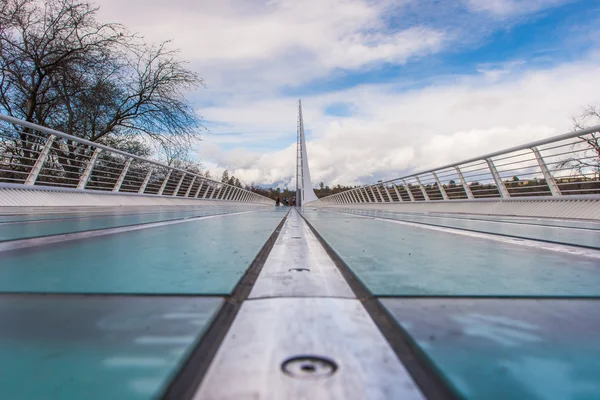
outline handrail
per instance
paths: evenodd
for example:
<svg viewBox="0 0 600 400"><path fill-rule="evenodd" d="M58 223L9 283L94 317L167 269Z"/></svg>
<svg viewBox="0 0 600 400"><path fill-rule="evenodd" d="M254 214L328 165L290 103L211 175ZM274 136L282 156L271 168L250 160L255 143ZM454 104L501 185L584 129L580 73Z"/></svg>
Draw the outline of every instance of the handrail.
<svg viewBox="0 0 600 400"><path fill-rule="evenodd" d="M600 140L595 133L600 132L600 125L592 127L555 136L479 156L385 181L360 186L321 198L319 202L338 204L420 201L487 198L505 198L517 196L570 195L600 194L600 148L596 148ZM519 175L530 176L525 182L534 182L526 188L518 187L524 185L504 180ZM587 148L584 140L572 143L560 143L576 137L583 138L597 144ZM574 179L566 175L574 170L580 178L578 183L569 182ZM514 154L523 150L530 150L529 159L524 159L524 154ZM494 157L506 156L501 161L497 166L494 162ZM570 145L570 150L562 152L556 150ZM543 149L543 146L556 143L560 145ZM455 181L460 181L460 186L455 185ZM577 184L581 187L572 189ZM479 162L477 166L471 164ZM524 190L533 188L537 190Z"/></svg>
<svg viewBox="0 0 600 400"><path fill-rule="evenodd" d="M468 159L427 170L412 174L410 176L420 175L444 169L453 167L456 165L467 164L472 162L479 161L505 154L527 149L571 138L585 135L591 133L600 132L600 124L580 131L575 131L532 142L522 145L512 147L502 150L476 157ZM382 184L389 183L402 178L397 178L381 182Z"/></svg>
<svg viewBox="0 0 600 400"><path fill-rule="evenodd" d="M198 174L164 164L160 162L144 158L112 147L97 143L52 129L19 119L8 115L0 114L0 120L11 124L31 129L49 135L52 143L55 137L71 140L80 144L88 146L95 149L101 149L107 152L120 155L125 157L129 160L123 167L119 181L121 184L125 177L131 160L137 160L155 167L165 168L168 171L181 173L181 183L185 176L194 177L193 186L197 178L203 181L210 182L215 186L220 185L233 189L229 195L227 200L234 201L255 202L267 204L274 204L273 200L245 189L211 179ZM39 161L38 171L34 171L36 164L29 173L29 178L33 172L36 176L28 182L22 182L25 184L34 184L44 162L48 152L51 150L51 146L46 146L46 154L39 154L37 165ZM176 196L180 189L180 183L173 195ZM87 166L91 166L90 171L85 172L89 174L93 165L93 160ZM0 179L2 176L3 170L0 170ZM185 197L189 196L190 185L188 189L188 193ZM210 198L214 198L214 190ZM247 196L242 196L243 192ZM166 186L167 180L164 181Z"/></svg>

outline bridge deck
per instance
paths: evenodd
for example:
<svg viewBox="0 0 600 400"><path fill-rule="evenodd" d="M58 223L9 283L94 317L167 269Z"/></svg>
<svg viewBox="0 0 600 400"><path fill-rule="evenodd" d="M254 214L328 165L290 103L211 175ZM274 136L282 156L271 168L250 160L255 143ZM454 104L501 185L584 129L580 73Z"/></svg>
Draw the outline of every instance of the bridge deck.
<svg viewBox="0 0 600 400"><path fill-rule="evenodd" d="M10 399L60 399L238 398L258 394L260 398L372 398L591 399L600 397L600 304L600 222L468 215L423 214L324 208L295 210L238 204L195 207L110 208L0 215L0 391ZM305 354L324 357L287 370L280 365L288 358ZM329 370L332 360L338 369Z"/></svg>

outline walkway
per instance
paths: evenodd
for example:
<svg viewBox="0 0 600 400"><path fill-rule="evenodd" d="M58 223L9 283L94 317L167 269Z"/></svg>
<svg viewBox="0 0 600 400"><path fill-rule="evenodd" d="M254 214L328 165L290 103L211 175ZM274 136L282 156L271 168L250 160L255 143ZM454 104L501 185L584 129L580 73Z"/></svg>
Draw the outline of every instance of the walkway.
<svg viewBox="0 0 600 400"><path fill-rule="evenodd" d="M600 399L600 306L600 223L568 220L387 212L350 209L306 208L301 211L244 204L210 206L91 208L0 215L0 391L10 399L148 399L160 397L176 399L386 399L457 398Z"/></svg>

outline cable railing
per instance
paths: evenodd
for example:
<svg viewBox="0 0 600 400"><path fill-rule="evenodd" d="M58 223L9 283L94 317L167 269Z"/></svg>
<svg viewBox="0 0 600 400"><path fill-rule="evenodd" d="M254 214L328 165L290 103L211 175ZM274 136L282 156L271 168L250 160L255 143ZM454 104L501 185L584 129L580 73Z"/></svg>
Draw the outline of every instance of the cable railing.
<svg viewBox="0 0 600 400"><path fill-rule="evenodd" d="M390 203L408 202L522 198L539 196L600 195L600 126L595 126L590 128L560 135L459 162L401 177L358 187L321 198L320 202L326 204Z"/></svg>
<svg viewBox="0 0 600 400"><path fill-rule="evenodd" d="M273 200L240 187L212 180L198 173L173 167L100 144L8 116L0 114L0 183L19 185L26 187L39 186L76 189L94 191L195 199L213 200L267 204L274 204Z"/></svg>

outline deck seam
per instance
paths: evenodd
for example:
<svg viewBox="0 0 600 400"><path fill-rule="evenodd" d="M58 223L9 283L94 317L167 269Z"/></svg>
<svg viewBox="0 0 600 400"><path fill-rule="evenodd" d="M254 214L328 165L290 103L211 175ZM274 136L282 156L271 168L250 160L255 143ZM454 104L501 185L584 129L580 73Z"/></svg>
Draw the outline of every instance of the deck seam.
<svg viewBox="0 0 600 400"><path fill-rule="evenodd" d="M316 237L341 273L354 293L376 325L398 358L427 399L434 400L440 400L459 399L458 395L452 390L444 379L436 372L435 367L429 359L414 345L408 332L402 328L378 300L345 263L337 253L325 240L300 211L300 215Z"/></svg>
<svg viewBox="0 0 600 400"><path fill-rule="evenodd" d="M225 298L224 304L215 315L199 341L188 357L182 364L170 383L159 398L177 400L184 400L191 399L202 382L215 356L230 328L243 303L248 297L289 215L289 210L272 233L233 290L231 295Z"/></svg>

